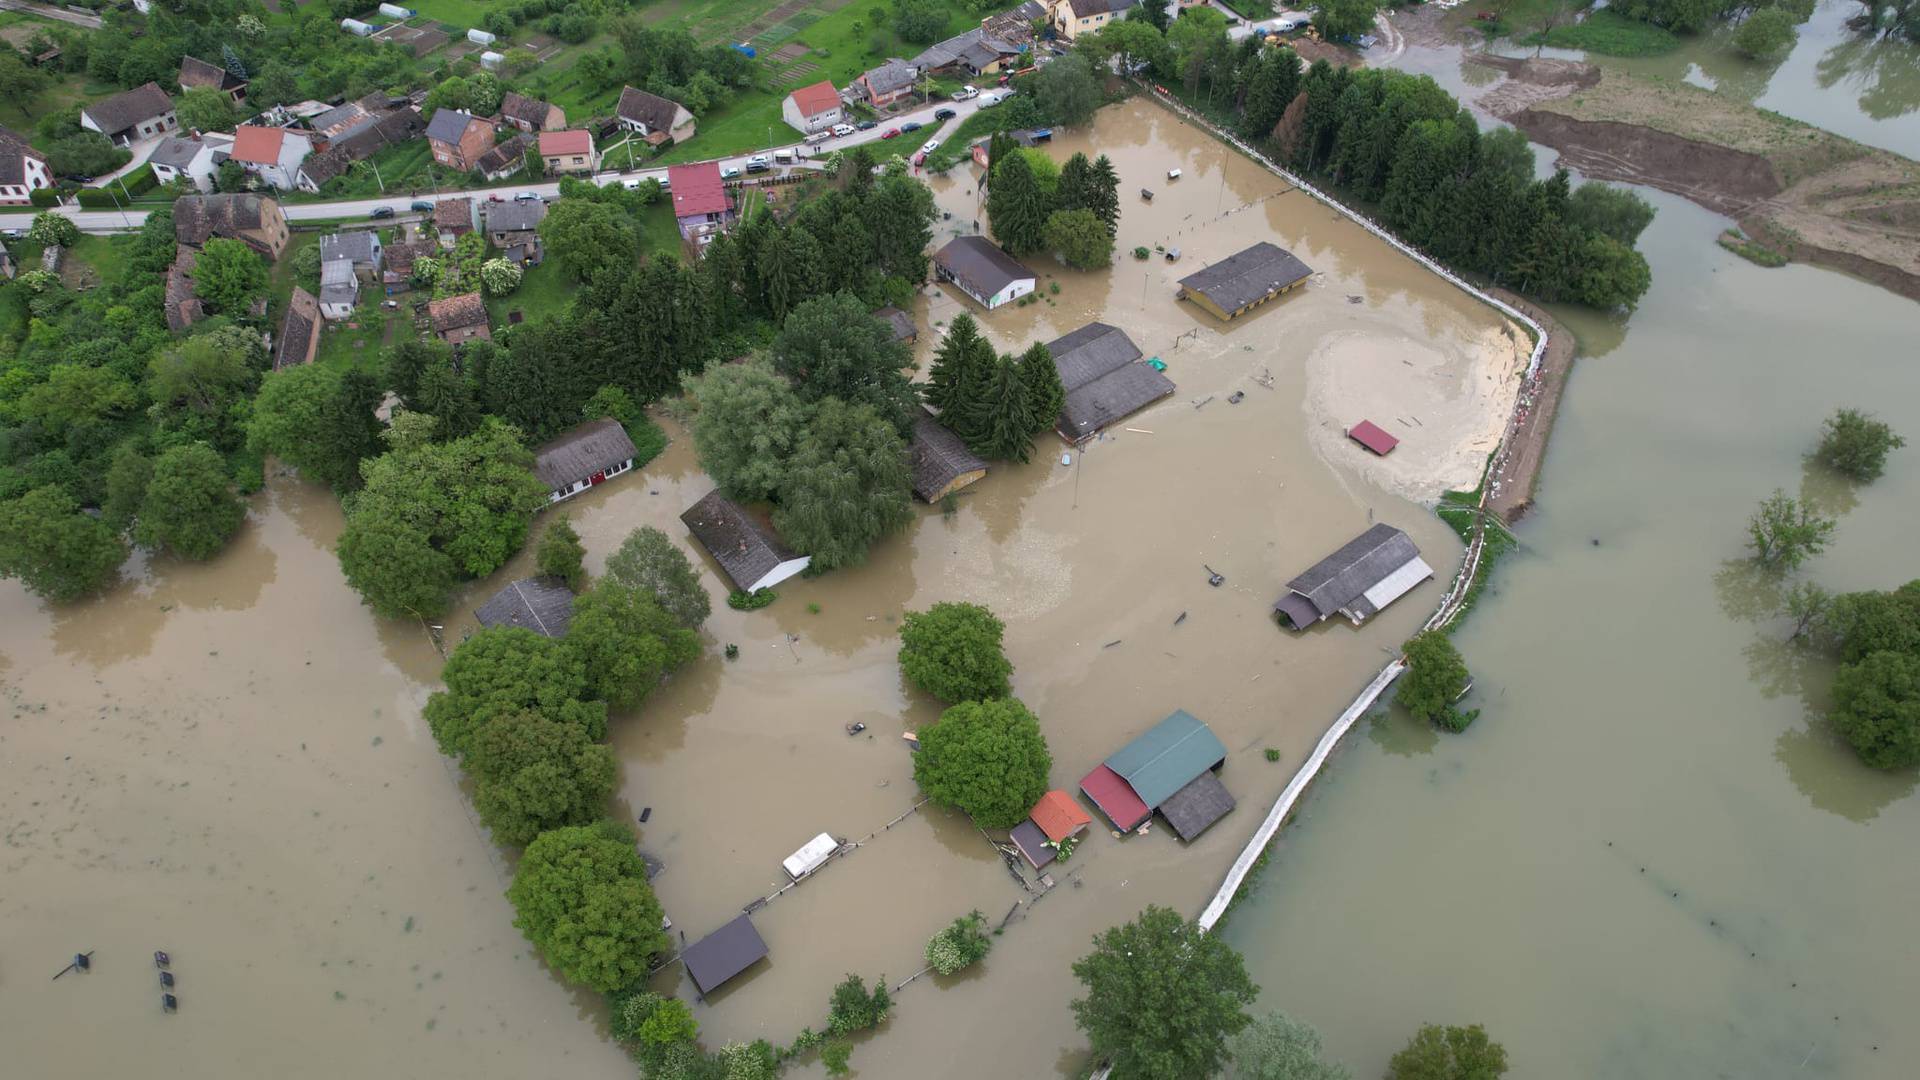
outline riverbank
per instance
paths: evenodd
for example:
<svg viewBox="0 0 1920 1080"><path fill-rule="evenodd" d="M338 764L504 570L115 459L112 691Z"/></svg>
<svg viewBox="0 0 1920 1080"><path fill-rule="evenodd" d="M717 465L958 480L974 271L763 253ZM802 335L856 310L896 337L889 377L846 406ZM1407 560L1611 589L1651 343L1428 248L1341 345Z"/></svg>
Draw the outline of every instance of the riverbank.
<svg viewBox="0 0 1920 1080"><path fill-rule="evenodd" d="M1508 76L1477 104L1561 154L1563 163L1590 178L1646 185L1672 192L1736 220L1749 236L1794 261L1840 270L1911 299L1920 300L1920 162L1862 144L1689 84L1634 76L1620 71L1572 61L1510 58L1478 53L1469 59Z"/></svg>

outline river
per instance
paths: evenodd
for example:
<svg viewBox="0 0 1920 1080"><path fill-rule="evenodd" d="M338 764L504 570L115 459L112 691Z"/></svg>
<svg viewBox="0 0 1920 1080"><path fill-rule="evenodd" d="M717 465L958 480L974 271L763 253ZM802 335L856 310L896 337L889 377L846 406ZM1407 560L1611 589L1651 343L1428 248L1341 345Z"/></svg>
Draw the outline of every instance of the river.
<svg viewBox="0 0 1920 1080"><path fill-rule="evenodd" d="M1746 514L1772 488L1807 493L1841 515L1836 541L1804 574L1836 590L1887 588L1920 575L1912 535L1920 520L1920 456L1905 450L1880 482L1854 490L1802 465L1823 417L1842 404L1873 409L1912 439L1920 433L1920 370L1912 363L1920 307L1873 287L1812 267L1762 270L1704 243L1724 222L1677 197L1647 191L1660 216L1642 240L1656 286L1630 319L1562 312L1583 342L1546 462L1538 508L1517 530L1521 543L1456 638L1475 673L1479 722L1464 736L1440 736L1390 712L1357 729L1276 845L1269 868L1224 929L1264 988L1262 1002L1315 1024L1355 1075L1374 1075L1421 1022L1482 1023L1511 1050L1514 1075L1598 1077L1759 1076L1912 1077L1920 1051L1910 1023L1920 983L1910 912L1920 888L1920 773L1869 771L1828 731L1822 714L1831 667L1783 649L1784 626L1754 615L1755 588L1740 568ZM1416 67L1441 73L1435 50L1412 49ZM1810 116L1845 105L1830 99L1801 105Z"/></svg>

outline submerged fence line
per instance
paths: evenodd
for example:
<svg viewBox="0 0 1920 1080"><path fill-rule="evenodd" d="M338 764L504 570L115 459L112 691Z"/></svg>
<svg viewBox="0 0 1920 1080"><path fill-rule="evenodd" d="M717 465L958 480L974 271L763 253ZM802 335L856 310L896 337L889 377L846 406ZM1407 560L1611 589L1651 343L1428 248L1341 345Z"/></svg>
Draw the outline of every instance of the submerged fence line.
<svg viewBox="0 0 1920 1080"><path fill-rule="evenodd" d="M1408 666L1398 656L1383 667L1332 724L1277 799L1227 873L1221 885L1196 921L1203 932L1210 932L1230 906L1252 870L1300 798L1358 719L1373 707L1385 690ZM1462 291L1531 329L1535 338L1524 377L1529 383L1537 376L1548 345L1547 328L1525 312L1470 283L1355 210L1281 166L1212 121L1157 88L1150 88L1149 98L1202 128L1319 202L1331 208ZM1442 629L1457 616L1479 570L1485 539L1484 510L1497 485L1494 481L1510 454L1519 424L1521 396L1489 461L1477 504L1483 519L1470 540L1460 568L1424 630ZM1099 1080L1111 1070L1104 1066L1093 1075Z"/></svg>

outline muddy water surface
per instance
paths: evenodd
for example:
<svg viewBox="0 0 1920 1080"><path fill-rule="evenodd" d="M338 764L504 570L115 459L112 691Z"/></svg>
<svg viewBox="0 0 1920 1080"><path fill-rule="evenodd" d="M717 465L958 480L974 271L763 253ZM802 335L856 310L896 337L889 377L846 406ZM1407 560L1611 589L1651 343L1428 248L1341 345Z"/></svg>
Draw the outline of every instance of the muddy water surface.
<svg viewBox="0 0 1920 1080"><path fill-rule="evenodd" d="M1535 515L1519 529L1522 543L1457 638L1479 681L1471 702L1484 713L1466 736L1445 738L1389 715L1350 741L1277 846L1272 865L1224 931L1245 953L1267 1004L1318 1025L1333 1056L1371 1076L1422 1022L1482 1023L1512 1051L1513 1075L1609 1078L1726 1076L1913 1077L1920 1054L1910 1022L1920 983L1911 915L1920 884L1920 772L1864 769L1823 720L1831 666L1781 645L1788 632L1741 565L1743 523L1754 502L1778 486L1816 499L1841 519L1834 546L1805 572L1835 590L1888 588L1919 576L1920 454L1902 451L1880 482L1855 490L1802 465L1822 417L1838 405L1868 406L1906 433L1920 432L1920 371L1911 362L1920 306L1835 274L1801 266L1765 271L1696 241L1717 219L1674 197L1650 191L1664 225L1643 237L1656 285L1628 324L1568 313L1587 348L1564 399Z"/></svg>
<svg viewBox="0 0 1920 1080"><path fill-rule="evenodd" d="M859 568L783 585L776 605L749 615L726 609L716 567L694 551L715 601L706 656L612 728L623 777L614 807L664 867L654 884L678 930L697 938L781 883L780 860L818 832L865 839L918 801L901 733L936 718L938 705L901 685L894 654L900 613L951 598L985 602L1006 618L1017 693L1043 718L1062 788L1176 707L1205 718L1232 751L1223 776L1242 807L1190 846L1160 828L1123 841L1097 831L1038 899L964 818L926 807L754 914L772 958L696 1009L709 1043L763 1036L780 1041L821 1020L829 986L848 970L898 981L919 968L925 937L973 907L997 922L1025 901L984 967L957 980L922 978L901 994L898 1017L856 1055L864 1076L1045 1076L1079 1067L1069 966L1092 934L1156 902L1196 911L1320 730L1438 599L1432 582L1369 625L1283 635L1267 612L1282 583L1376 520L1406 527L1444 575L1460 551L1454 536L1415 501L1475 480L1477 448L1504 418L1520 340L1506 322L1155 107L1107 109L1090 135L1055 143L1058 157L1086 145L1113 155L1127 193L1120 245L1180 247L1179 262L1126 260L1110 275L1048 270L1040 303L981 315L987 334L1007 352L1102 318L1166 361L1179 391L1063 463L1058 443L1042 443L1030 465L998 467L948 514L929 508ZM420 627L374 621L341 582L330 552L339 512L325 495L282 479L261 497L236 547L206 567L159 566L103 602L50 613L11 585L0 596L0 659L10 696L5 729L7 870L0 888L0 1013L22 1032L32 1075L101 1075L165 1056L206 1075L622 1075L628 1068L601 1036L595 1002L566 989L527 954L503 898L507 863L474 826L462 791L417 716L440 660ZM711 487L679 429L659 461L568 504L597 568L631 528L650 523L687 542L677 516ZM1172 298L1176 278L1260 238L1292 248L1320 272L1310 288L1227 326ZM1338 436L1364 415L1408 440L1383 463ZM173 951L183 1011L162 1018L147 954ZM525 556L465 593L446 635L471 630L471 607L530 566ZM922 301L923 355L965 301L933 289ZM957 175L939 186L953 228L971 221L972 178ZM95 972L45 984L67 952L99 948ZM691 990L677 966L659 976L662 989ZM106 1019L125 1039L83 1039Z"/></svg>

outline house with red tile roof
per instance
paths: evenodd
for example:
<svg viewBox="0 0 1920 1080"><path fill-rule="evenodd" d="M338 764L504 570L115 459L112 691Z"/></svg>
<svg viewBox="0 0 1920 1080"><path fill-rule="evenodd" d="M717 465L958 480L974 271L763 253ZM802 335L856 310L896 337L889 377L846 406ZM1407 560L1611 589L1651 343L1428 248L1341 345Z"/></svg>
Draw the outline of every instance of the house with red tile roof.
<svg viewBox="0 0 1920 1080"><path fill-rule="evenodd" d="M782 108L782 115L788 125L806 134L829 129L834 125L845 122L846 116L840 95L831 82L825 80L793 90L785 99Z"/></svg>
<svg viewBox="0 0 1920 1080"><path fill-rule="evenodd" d="M279 127L241 126L236 130L234 142L228 157L270 186L283 191L297 188L301 165L311 153L311 141L305 132Z"/></svg>
<svg viewBox="0 0 1920 1080"><path fill-rule="evenodd" d="M547 174L551 175L570 173L592 173L599 166L591 132L579 128L559 131L541 131L538 136L539 151Z"/></svg>
<svg viewBox="0 0 1920 1080"><path fill-rule="evenodd" d="M717 162L709 161L692 164L669 166L668 178L674 214L684 238L702 245L710 241L713 236L730 228L736 218L734 204L725 187Z"/></svg>

